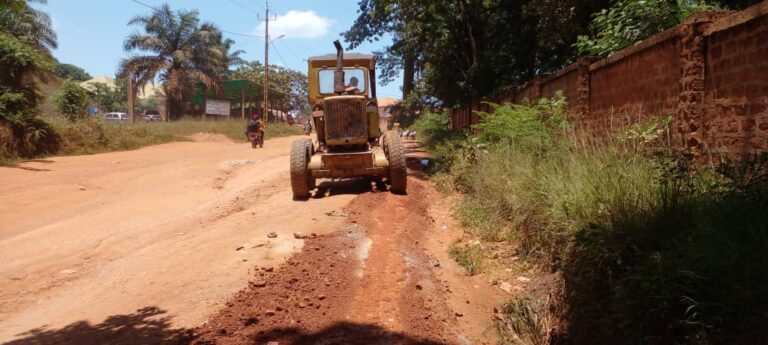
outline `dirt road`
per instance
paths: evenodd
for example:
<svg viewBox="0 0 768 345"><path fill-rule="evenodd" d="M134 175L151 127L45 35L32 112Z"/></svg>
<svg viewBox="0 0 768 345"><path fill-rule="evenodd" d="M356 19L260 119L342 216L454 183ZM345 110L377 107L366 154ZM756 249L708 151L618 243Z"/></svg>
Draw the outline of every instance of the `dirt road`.
<svg viewBox="0 0 768 345"><path fill-rule="evenodd" d="M464 343L482 336L485 318L494 298L465 307L458 304L472 297L472 283L457 281L458 269L441 256L456 233L433 236L437 225L431 203L440 198L424 183L413 178L408 196L395 196L365 181L321 182L319 193L307 202L292 202L288 174L288 153L292 137L269 140L262 151L215 136L198 135L195 142L166 144L133 151L28 162L12 168L0 168L0 341L15 344L42 343L145 343L174 342L259 343L273 339L291 343L312 343L322 339L342 341L384 339L384 343ZM465 313L482 315L465 321ZM310 238L296 238L297 231Z"/></svg>

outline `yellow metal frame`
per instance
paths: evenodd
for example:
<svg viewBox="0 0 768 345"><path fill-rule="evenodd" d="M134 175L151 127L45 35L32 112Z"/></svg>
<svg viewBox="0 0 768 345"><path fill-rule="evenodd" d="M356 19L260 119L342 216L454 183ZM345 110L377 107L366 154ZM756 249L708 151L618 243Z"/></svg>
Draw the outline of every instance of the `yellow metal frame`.
<svg viewBox="0 0 768 345"><path fill-rule="evenodd" d="M337 178L361 176L378 176L382 177L386 176L389 163L383 151L380 147L375 147L374 149L362 152L336 153L326 153L312 156L308 167L313 177L318 178Z"/></svg>
<svg viewBox="0 0 768 345"><path fill-rule="evenodd" d="M319 91L319 70L324 69L336 69L336 59L333 60L310 60L308 63L308 86L310 104L314 105L315 104L326 97L333 96L328 94L321 94ZM370 71L375 68L375 59L353 59L344 59L343 64L343 68L361 68L365 69L366 92L360 94L367 97L367 94L370 90L371 86L370 75Z"/></svg>

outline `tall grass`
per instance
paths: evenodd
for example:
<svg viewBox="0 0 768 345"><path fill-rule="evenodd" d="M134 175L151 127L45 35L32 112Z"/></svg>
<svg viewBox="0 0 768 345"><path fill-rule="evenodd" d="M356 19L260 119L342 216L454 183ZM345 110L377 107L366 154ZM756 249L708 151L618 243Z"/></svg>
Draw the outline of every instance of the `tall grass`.
<svg viewBox="0 0 768 345"><path fill-rule="evenodd" d="M457 211L464 224L481 239L517 241L525 257L546 269L562 272L567 314L559 316L569 324L568 333L559 336L576 344L681 343L699 344L768 342L768 334L761 325L768 323L768 234L768 189L758 169L746 174L724 174L725 169L696 168L680 153L655 145L665 137L655 123L643 136L623 135L596 145L573 134L565 120L565 103L562 97L527 104L495 106L495 112L480 114L484 121L473 134L443 134L443 129L433 128L446 114L430 114L416 125L430 148L440 156L442 179L465 195Z"/></svg>
<svg viewBox="0 0 768 345"><path fill-rule="evenodd" d="M108 123L101 120L93 118L75 122L71 122L55 118L49 120L51 133L46 134L55 138L57 150L46 155L76 155L135 149L151 145L177 141L188 141L190 136L197 133L221 134L236 142L243 142L247 140L244 134L246 122L239 120L222 120L216 121L192 119L187 119L171 122ZM267 124L266 139L277 137L302 134L301 129L295 126L281 123ZM10 163L21 159L18 154L4 145L0 145L0 163ZM0 140L3 140L3 131L0 129Z"/></svg>

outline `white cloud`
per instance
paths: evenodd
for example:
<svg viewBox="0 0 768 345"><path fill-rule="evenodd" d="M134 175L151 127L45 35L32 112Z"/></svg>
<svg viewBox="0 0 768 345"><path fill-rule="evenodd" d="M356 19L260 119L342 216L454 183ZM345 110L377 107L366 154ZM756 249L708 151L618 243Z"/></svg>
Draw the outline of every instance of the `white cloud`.
<svg viewBox="0 0 768 345"><path fill-rule="evenodd" d="M320 16L313 11L305 11L290 10L286 14L279 16L274 20L270 20L269 25L270 38L275 38L281 35L292 38L318 38L326 35L332 23L332 19ZM253 34L264 36L265 26L263 21L255 30Z"/></svg>

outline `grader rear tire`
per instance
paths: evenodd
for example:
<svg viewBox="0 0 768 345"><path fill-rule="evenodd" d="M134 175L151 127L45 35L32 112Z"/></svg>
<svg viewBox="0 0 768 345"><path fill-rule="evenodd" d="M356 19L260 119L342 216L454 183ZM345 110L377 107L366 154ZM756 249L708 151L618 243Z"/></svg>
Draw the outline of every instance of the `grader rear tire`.
<svg viewBox="0 0 768 345"><path fill-rule="evenodd" d="M293 142L291 150L290 173L291 179L291 183L294 199L301 200L306 200L310 195L310 181L312 178L308 166L311 155L311 151L312 143L307 139L301 139Z"/></svg>
<svg viewBox="0 0 768 345"><path fill-rule="evenodd" d="M407 189L407 173L405 153L405 149L400 137L392 132L388 132L384 139L385 143L385 148L389 162L389 170L390 192L397 194L405 194Z"/></svg>

